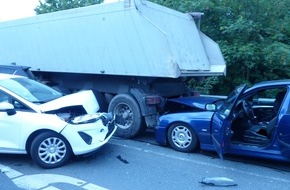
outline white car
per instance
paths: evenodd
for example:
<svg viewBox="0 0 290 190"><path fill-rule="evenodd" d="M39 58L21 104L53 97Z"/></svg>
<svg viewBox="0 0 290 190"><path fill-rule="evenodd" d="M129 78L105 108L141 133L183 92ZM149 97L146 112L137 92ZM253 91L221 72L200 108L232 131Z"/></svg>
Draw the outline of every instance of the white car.
<svg viewBox="0 0 290 190"><path fill-rule="evenodd" d="M35 163L44 168L53 168L61 166L67 162L72 155L81 155L93 152L108 142L116 130L116 126L112 114L108 113L98 113L99 107L98 103L92 91L88 90L64 96L63 94L39 82L24 77L6 74L0 74L0 153L19 154L29 154Z"/></svg>

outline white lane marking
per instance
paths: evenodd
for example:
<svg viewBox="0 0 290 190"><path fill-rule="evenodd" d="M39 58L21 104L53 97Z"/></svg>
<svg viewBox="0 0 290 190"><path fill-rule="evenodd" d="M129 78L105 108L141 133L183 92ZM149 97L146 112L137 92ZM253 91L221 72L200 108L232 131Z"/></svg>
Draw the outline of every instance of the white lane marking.
<svg viewBox="0 0 290 190"><path fill-rule="evenodd" d="M107 190L107 189L97 185L75 178L67 176L55 174L41 174L29 175L25 175L19 172L1 164L0 165L0 171L6 175L6 176L12 180L12 181L17 187L29 190L59 190L59 189L52 186L55 183L65 183L77 186L87 190Z"/></svg>
<svg viewBox="0 0 290 190"><path fill-rule="evenodd" d="M269 180L273 180L283 182L290 183L290 180L276 177L268 176L261 174L251 172L243 171L236 169L232 167L228 167L220 165L213 164L206 162L198 161L190 159L178 157L178 156L169 155L167 154L154 151L133 146L126 145L119 143L115 142L112 138L111 141L108 143L110 144L118 146L124 147L138 151L154 154L159 156L168 157L166 158L176 159L182 161L190 162L196 164L213 167L216 168L220 169L234 171L232 172L249 175L257 177L264 178Z"/></svg>

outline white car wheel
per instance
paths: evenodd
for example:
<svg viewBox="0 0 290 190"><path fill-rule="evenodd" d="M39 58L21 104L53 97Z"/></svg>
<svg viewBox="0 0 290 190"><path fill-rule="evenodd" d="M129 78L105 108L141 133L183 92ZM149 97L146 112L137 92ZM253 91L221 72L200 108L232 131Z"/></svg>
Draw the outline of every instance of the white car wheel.
<svg viewBox="0 0 290 190"><path fill-rule="evenodd" d="M65 138L58 134L53 132L46 132L36 136L31 145L30 153L33 160L33 161L41 167L46 168L54 168L59 167L63 165L70 159L72 152L69 144Z"/></svg>

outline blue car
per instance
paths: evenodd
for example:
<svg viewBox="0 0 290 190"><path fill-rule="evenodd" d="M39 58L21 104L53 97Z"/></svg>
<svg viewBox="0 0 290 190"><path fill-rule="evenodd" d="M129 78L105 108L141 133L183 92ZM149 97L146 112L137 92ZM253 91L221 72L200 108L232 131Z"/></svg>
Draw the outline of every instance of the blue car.
<svg viewBox="0 0 290 190"><path fill-rule="evenodd" d="M173 149L183 152L192 152L197 149L212 151L216 151L222 159L224 154L231 154L279 160L290 161L290 80L277 80L258 83L249 88L244 84L239 86L235 89L225 98L212 103L212 99L202 101L198 104L201 109L190 111L184 111L177 113L169 113L159 117L158 123L155 127L155 133L156 141L162 145L170 145ZM185 98L184 105L190 105L190 103ZM191 102L192 105L196 105L196 102Z"/></svg>

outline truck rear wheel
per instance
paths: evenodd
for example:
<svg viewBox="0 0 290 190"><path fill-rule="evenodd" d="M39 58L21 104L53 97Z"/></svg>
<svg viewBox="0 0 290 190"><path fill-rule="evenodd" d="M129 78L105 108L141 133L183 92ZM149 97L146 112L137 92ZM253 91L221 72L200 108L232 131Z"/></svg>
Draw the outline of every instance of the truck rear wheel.
<svg viewBox="0 0 290 190"><path fill-rule="evenodd" d="M116 136L124 138L129 138L137 136L137 135L143 131L145 127L139 106L135 99L130 95L128 94L119 94L114 97L111 101L108 108L108 111L113 113L114 114L116 118L115 119L116 124L118 127L115 133L115 137Z"/></svg>

